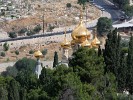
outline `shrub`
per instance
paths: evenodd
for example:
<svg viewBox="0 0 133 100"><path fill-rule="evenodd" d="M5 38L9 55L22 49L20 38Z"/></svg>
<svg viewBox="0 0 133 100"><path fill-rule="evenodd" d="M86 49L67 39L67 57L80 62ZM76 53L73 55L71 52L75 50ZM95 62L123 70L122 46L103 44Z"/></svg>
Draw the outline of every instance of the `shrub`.
<svg viewBox="0 0 133 100"><path fill-rule="evenodd" d="M34 50L30 50L29 53L29 54L33 54L34 52Z"/></svg>
<svg viewBox="0 0 133 100"><path fill-rule="evenodd" d="M1 52L0 56L1 55L3 57L5 57L5 52Z"/></svg>
<svg viewBox="0 0 133 100"><path fill-rule="evenodd" d="M16 55L19 55L19 51L17 49L15 52Z"/></svg>
<svg viewBox="0 0 133 100"><path fill-rule="evenodd" d="M17 36L18 35L14 32L9 32L8 34L10 38L16 38Z"/></svg>
<svg viewBox="0 0 133 100"><path fill-rule="evenodd" d="M42 50L42 54L45 56L47 53L47 49L43 49L45 50Z"/></svg>
<svg viewBox="0 0 133 100"><path fill-rule="evenodd" d="M17 32L20 34L24 34L27 30L27 28L23 28L19 31Z"/></svg>
<svg viewBox="0 0 133 100"><path fill-rule="evenodd" d="M41 28L41 27L42 26L38 25L34 27L33 31L37 33L40 32Z"/></svg>
<svg viewBox="0 0 133 100"><path fill-rule="evenodd" d="M71 3L67 3L66 5L69 9L71 7Z"/></svg>
<svg viewBox="0 0 133 100"><path fill-rule="evenodd" d="M8 51L9 49L9 45L6 41L3 46L4 50L4 51Z"/></svg>
<svg viewBox="0 0 133 100"><path fill-rule="evenodd" d="M30 36L35 34L35 32L31 30L30 30L28 31L27 32L27 36Z"/></svg>

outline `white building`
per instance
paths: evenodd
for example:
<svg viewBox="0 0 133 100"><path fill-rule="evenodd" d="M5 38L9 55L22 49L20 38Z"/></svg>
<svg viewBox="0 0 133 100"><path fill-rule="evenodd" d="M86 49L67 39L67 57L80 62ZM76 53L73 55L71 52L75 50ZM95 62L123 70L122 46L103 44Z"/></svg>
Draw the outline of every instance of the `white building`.
<svg viewBox="0 0 133 100"><path fill-rule="evenodd" d="M129 0L129 4L132 5L133 5L133 0Z"/></svg>

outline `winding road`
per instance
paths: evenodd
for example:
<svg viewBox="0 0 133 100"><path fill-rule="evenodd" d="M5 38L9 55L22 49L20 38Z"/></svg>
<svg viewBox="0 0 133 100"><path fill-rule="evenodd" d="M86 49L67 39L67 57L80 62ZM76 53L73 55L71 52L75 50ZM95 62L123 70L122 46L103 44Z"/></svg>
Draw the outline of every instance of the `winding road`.
<svg viewBox="0 0 133 100"><path fill-rule="evenodd" d="M104 8L108 13L110 13L113 23L114 22L120 19L119 18L119 17L124 15L122 11L120 10L113 4L107 0L94 0L94 2L95 4L100 6Z"/></svg>

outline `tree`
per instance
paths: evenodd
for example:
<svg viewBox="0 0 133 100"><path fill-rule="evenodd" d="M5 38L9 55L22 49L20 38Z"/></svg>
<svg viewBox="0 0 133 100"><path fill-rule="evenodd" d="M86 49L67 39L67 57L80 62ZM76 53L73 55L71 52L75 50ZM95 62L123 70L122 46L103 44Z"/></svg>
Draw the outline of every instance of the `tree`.
<svg viewBox="0 0 133 100"><path fill-rule="evenodd" d="M122 92L126 89L126 78L127 80L126 74L128 73L127 69L126 60L125 51L123 52L122 50L120 57L121 57L120 62L120 68L118 70L119 73L117 77L119 78L117 78L118 84L118 89L121 93Z"/></svg>
<svg viewBox="0 0 133 100"><path fill-rule="evenodd" d="M54 57L53 68L57 66L58 64L58 55L56 51L54 53Z"/></svg>
<svg viewBox="0 0 133 100"><path fill-rule="evenodd" d="M4 57L6 56L5 53L5 52L1 52L0 54L3 58Z"/></svg>
<svg viewBox="0 0 133 100"><path fill-rule="evenodd" d="M98 48L98 56L101 56L102 55L102 51L100 45Z"/></svg>
<svg viewBox="0 0 133 100"><path fill-rule="evenodd" d="M133 94L133 61L132 63L133 59L133 37L132 35L129 42L129 46L127 58L127 76L126 74L127 78L127 81L126 79L127 84L126 85L128 88L130 93Z"/></svg>
<svg viewBox="0 0 133 100"><path fill-rule="evenodd" d="M127 5L124 6L123 9L126 15L130 16L131 18L133 15L133 6L131 6L127 4Z"/></svg>
<svg viewBox="0 0 133 100"><path fill-rule="evenodd" d="M4 51L8 51L9 49L9 45L6 41L3 46L4 50Z"/></svg>
<svg viewBox="0 0 133 100"><path fill-rule="evenodd" d="M32 30L28 30L27 32L27 36L30 36L35 34L36 33Z"/></svg>
<svg viewBox="0 0 133 100"><path fill-rule="evenodd" d="M0 100L8 100L8 92L6 88L6 86L0 84Z"/></svg>
<svg viewBox="0 0 133 100"><path fill-rule="evenodd" d="M78 4L83 5L84 8L85 6L85 2L86 4L87 0L78 0L77 4L78 2Z"/></svg>
<svg viewBox="0 0 133 100"><path fill-rule="evenodd" d="M69 9L71 7L71 3L67 3L66 5Z"/></svg>
<svg viewBox="0 0 133 100"><path fill-rule="evenodd" d="M26 31L27 33L27 28L23 28L19 31L17 32L21 35L23 35Z"/></svg>
<svg viewBox="0 0 133 100"><path fill-rule="evenodd" d="M17 67L12 66L8 66L6 69L6 71L2 72L1 75L5 76L9 76L16 77L18 72L19 71L15 68Z"/></svg>
<svg viewBox="0 0 133 100"><path fill-rule="evenodd" d="M15 52L16 55L19 55L19 51L17 49Z"/></svg>
<svg viewBox="0 0 133 100"><path fill-rule="evenodd" d="M24 70L28 70L33 72L35 70L36 62L35 60L28 58L24 57L26 58L23 58L17 61L14 66L16 67L18 71L20 71L24 69Z"/></svg>
<svg viewBox="0 0 133 100"><path fill-rule="evenodd" d="M10 32L8 33L10 38L16 38L17 36L18 35L14 32Z"/></svg>
<svg viewBox="0 0 133 100"><path fill-rule="evenodd" d="M32 30L36 33L40 32L41 28L41 27L42 26L39 25L35 26L36 27Z"/></svg>
<svg viewBox="0 0 133 100"><path fill-rule="evenodd" d="M8 95L8 99L11 100L20 100L19 93L19 84L13 79L12 79L9 84L8 93L9 91Z"/></svg>
<svg viewBox="0 0 133 100"><path fill-rule="evenodd" d="M27 95L27 92L25 88L21 88L20 93L20 100L27 100L27 96L26 98Z"/></svg>
<svg viewBox="0 0 133 100"><path fill-rule="evenodd" d="M117 31L115 28L115 31L114 29L112 33L111 31L108 35L108 39L106 41L104 53L104 60L106 65L105 70L105 72L111 72L115 74L117 77L118 72L118 68L120 68L120 54L121 50L120 41L121 40L119 35L117 35Z"/></svg>
<svg viewBox="0 0 133 100"><path fill-rule="evenodd" d="M45 50L42 50L42 54L45 56L47 53L47 49L43 49Z"/></svg>
<svg viewBox="0 0 133 100"><path fill-rule="evenodd" d="M100 35L106 35L112 28L112 23L111 19L109 19L106 17L101 17L98 19L97 26L97 30Z"/></svg>
<svg viewBox="0 0 133 100"><path fill-rule="evenodd" d="M72 54L73 58L69 60L69 63L70 67L73 67L74 74L75 72L79 77L80 75L80 79L82 83L92 84L91 85L90 87L94 87L93 91L95 92L89 92L92 98L92 100L94 99L98 100L102 99L109 100L115 100L116 96L116 80L115 76L111 73L108 73L104 74L104 64L102 56L96 56L98 55L96 51L94 49L84 48L80 48L74 53Z"/></svg>
<svg viewBox="0 0 133 100"><path fill-rule="evenodd" d="M33 54L34 52L34 50L30 50L29 53L29 54Z"/></svg>
<svg viewBox="0 0 133 100"><path fill-rule="evenodd" d="M93 82L91 81L97 77L101 76L102 75L104 71L103 66L104 66L103 62L103 58L102 57L98 57L96 51L92 49L89 50L88 48L80 48L76 51L78 52L73 53L72 57L73 56L74 57L70 60L69 61L69 66L72 67L73 67L73 71L78 73L80 76L82 82L89 82L87 83ZM95 63L95 64L93 63L94 61ZM98 70L95 70L96 69Z"/></svg>

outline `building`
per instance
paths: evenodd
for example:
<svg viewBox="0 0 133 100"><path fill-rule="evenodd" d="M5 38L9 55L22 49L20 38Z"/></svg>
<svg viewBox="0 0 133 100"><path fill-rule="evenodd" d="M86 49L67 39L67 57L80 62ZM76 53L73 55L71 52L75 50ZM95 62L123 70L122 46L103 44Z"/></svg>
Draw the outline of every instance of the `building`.
<svg viewBox="0 0 133 100"><path fill-rule="evenodd" d="M71 42L67 40L66 35L65 33L65 35L64 42L63 40L61 44L62 50L62 63L66 64L67 62L68 64L69 54L68 56L69 52L69 48L73 48L72 49L74 53L77 49L78 50L79 47L93 48L97 49L99 47L100 43L100 42L97 37L96 33L95 32L93 37L93 34L85 27L84 23L85 24L83 20L82 11L81 12L80 17L80 21L78 25L77 25L71 34L72 39ZM66 34L66 31L65 32Z"/></svg>

